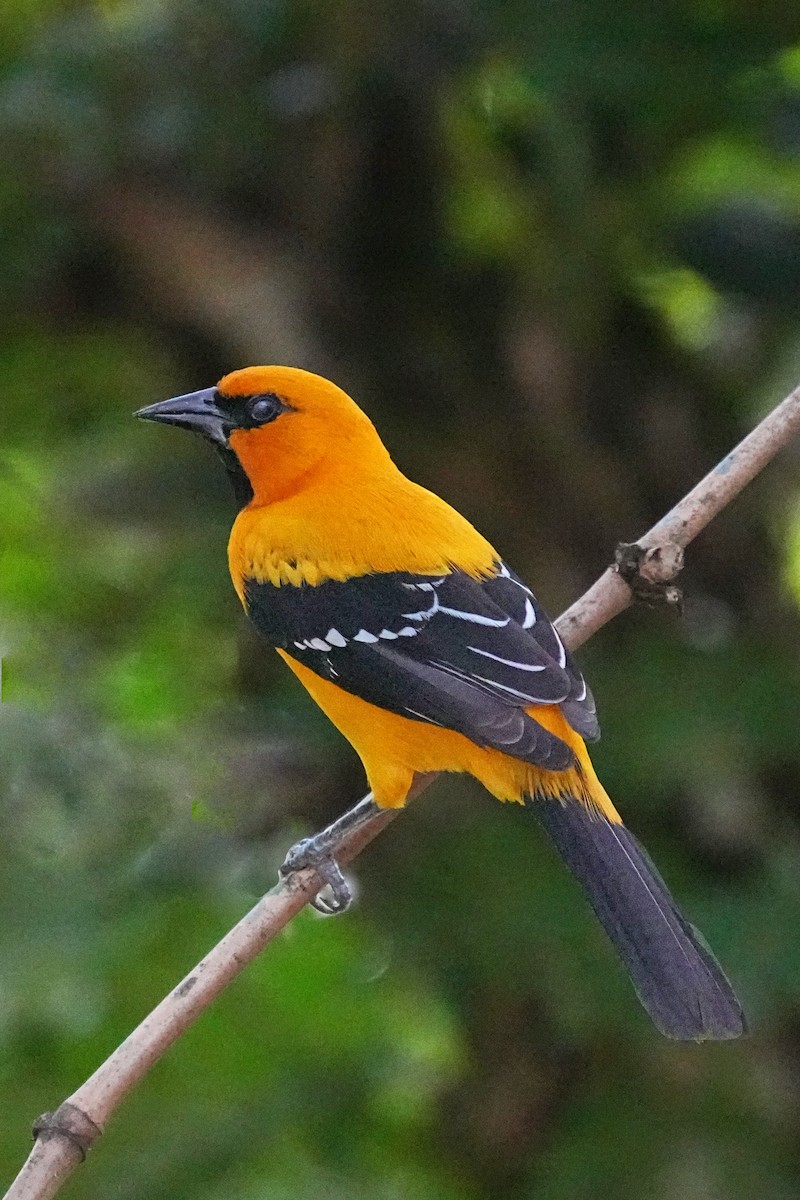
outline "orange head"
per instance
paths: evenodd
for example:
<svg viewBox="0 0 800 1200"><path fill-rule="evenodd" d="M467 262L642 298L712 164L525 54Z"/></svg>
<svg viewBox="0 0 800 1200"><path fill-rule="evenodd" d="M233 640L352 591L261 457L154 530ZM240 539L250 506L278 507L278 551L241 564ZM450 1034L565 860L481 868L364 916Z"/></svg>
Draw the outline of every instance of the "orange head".
<svg viewBox="0 0 800 1200"><path fill-rule="evenodd" d="M243 472L249 487L236 488L240 495L259 504L287 497L326 473L368 473L373 465L385 470L389 457L369 419L340 387L317 375L294 367L256 366L237 370L223 377L216 386L146 407L135 414L145 419L171 424L198 432L220 448L233 475Z"/></svg>

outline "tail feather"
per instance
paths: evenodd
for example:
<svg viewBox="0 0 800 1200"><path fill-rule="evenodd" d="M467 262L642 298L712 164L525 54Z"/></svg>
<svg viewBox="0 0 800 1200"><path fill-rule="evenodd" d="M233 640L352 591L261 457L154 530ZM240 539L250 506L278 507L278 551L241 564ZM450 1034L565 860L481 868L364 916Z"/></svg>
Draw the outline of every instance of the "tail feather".
<svg viewBox="0 0 800 1200"><path fill-rule="evenodd" d="M623 824L615 824L573 799L534 798L526 801L583 887L595 913L626 966L640 1000L658 1028L668 1037L683 1040L731 1039L747 1032L746 1019L733 989L702 937L681 915L666 886L643 847Z"/></svg>

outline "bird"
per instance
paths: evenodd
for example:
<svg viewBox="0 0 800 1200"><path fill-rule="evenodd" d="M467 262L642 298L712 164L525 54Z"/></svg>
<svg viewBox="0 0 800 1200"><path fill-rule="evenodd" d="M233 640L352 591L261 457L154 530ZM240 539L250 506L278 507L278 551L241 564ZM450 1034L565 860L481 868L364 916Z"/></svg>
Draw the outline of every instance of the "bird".
<svg viewBox="0 0 800 1200"><path fill-rule="evenodd" d="M433 771L474 775L499 801L520 803L536 817L580 885L656 1027L669 1038L690 1041L733 1039L747 1032L745 1013L727 977L697 930L684 918L645 849L626 826L593 769L586 744L600 736L595 703L582 674L533 592L468 520L439 496L407 478L391 458L370 418L344 390L322 376L292 366L253 366L231 371L215 385L141 408L136 417L193 431L215 446L230 480L238 509L227 549L232 582L246 614L360 756L372 794L319 834L297 843L281 868L283 876L312 865L330 889L321 911L344 911L351 895L333 854L339 835L383 809L404 807L416 777Z"/></svg>

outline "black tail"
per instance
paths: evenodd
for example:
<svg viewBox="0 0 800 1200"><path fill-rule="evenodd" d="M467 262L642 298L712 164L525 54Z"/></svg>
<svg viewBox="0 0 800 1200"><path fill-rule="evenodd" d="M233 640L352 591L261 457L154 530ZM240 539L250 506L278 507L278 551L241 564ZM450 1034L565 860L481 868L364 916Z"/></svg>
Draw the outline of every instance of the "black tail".
<svg viewBox="0 0 800 1200"><path fill-rule="evenodd" d="M668 1037L683 1040L728 1039L747 1033L746 1020L733 989L702 937L682 916L645 850L623 824L612 824L574 800L536 799L525 802L539 819L562 856L583 887L595 913L625 964L640 1000L659 1029Z"/></svg>

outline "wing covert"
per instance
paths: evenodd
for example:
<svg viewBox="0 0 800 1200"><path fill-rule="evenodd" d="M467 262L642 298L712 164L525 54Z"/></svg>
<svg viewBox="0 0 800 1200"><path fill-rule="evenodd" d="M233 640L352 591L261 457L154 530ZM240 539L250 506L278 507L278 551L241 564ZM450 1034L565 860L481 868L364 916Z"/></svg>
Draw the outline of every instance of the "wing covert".
<svg viewBox="0 0 800 1200"><path fill-rule="evenodd" d="M265 637L317 673L349 691L389 711L461 732L475 741L557 771L573 762L571 750L524 711L530 705L559 703L573 727L587 737L597 730L590 694L553 627L526 586L502 564L497 575L481 582L457 570L443 576L421 576L399 572L374 574L312 586L275 586L248 581L244 587L248 614Z"/></svg>

